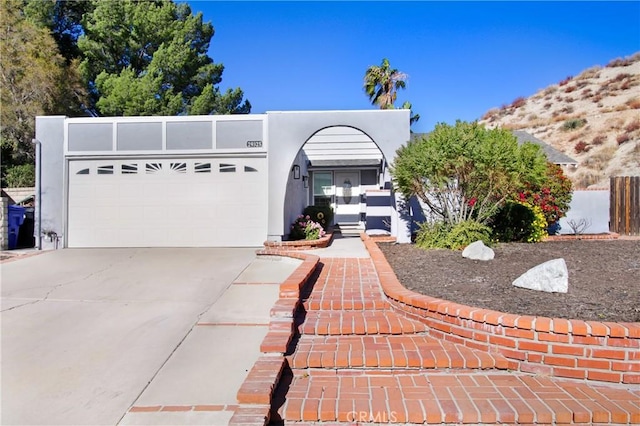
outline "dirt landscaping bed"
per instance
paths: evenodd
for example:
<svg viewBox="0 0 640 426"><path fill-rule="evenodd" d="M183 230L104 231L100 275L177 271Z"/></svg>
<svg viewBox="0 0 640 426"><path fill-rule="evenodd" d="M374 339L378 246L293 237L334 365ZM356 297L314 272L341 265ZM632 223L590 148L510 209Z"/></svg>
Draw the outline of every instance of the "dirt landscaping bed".
<svg viewBox="0 0 640 426"><path fill-rule="evenodd" d="M466 305L515 314L599 321L634 322L640 321L640 240L576 240L572 241L552 241L534 244L508 243L495 246L495 259L487 262L475 261L463 258L460 252L444 250L423 250L411 244L378 243L381 249L402 284L408 289L426 295ZM567 294L541 292L513 287L512 283L517 277L536 265L555 258L564 258L569 272L569 290Z"/></svg>

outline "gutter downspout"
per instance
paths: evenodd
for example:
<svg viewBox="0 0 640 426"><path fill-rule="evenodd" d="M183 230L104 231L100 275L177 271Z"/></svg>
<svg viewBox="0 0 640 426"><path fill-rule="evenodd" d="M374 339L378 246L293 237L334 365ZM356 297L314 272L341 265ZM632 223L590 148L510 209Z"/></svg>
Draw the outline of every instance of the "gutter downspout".
<svg viewBox="0 0 640 426"><path fill-rule="evenodd" d="M35 145L36 151L36 206L38 214L37 215L37 249L42 251L42 231L41 227L42 219L41 177L41 142L35 138L31 142Z"/></svg>

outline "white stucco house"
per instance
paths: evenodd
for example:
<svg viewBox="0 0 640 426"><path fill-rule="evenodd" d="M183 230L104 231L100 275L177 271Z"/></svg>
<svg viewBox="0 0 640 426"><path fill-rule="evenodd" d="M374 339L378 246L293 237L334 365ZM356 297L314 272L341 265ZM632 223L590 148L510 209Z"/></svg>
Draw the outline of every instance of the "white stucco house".
<svg viewBox="0 0 640 426"><path fill-rule="evenodd" d="M391 189L389 167L398 148L410 139L409 110L369 110L365 111L303 111L227 116L69 118L61 116L36 117L36 150L37 160L35 233L40 247L172 247L261 246L264 241L286 239L290 223L309 205L331 205L335 213L335 223L367 230L387 231L401 242L410 241L410 228L406 213Z"/></svg>

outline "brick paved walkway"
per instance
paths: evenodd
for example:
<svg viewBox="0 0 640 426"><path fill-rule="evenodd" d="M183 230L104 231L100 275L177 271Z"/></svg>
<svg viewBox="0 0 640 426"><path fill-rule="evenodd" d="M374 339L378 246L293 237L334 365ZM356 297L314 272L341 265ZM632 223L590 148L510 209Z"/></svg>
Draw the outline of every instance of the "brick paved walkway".
<svg viewBox="0 0 640 426"><path fill-rule="evenodd" d="M303 424L347 422L352 423L484 423L531 424L580 423L595 424L640 423L640 389L631 385L610 385L509 372L510 362L500 355L481 351L431 337L425 325L392 310L383 294L371 259L323 259L312 290L304 304L304 319L298 328L300 335L294 352L286 357L292 370L284 372L274 401L272 421L284 420L285 424Z"/></svg>

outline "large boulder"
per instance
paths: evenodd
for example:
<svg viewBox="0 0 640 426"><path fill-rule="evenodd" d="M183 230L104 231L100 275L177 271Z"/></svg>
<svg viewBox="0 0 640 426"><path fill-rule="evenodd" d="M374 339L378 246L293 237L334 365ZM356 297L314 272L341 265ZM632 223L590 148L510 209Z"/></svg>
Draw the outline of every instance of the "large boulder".
<svg viewBox="0 0 640 426"><path fill-rule="evenodd" d="M494 259L495 255L494 251L490 248L485 245L480 239L468 245L463 251L461 256L474 260L479 260L486 261Z"/></svg>
<svg viewBox="0 0 640 426"><path fill-rule="evenodd" d="M515 280L512 284L517 287L541 291L565 293L568 291L568 272L564 258L560 258L545 262L530 269Z"/></svg>

